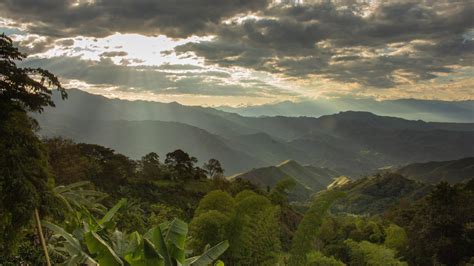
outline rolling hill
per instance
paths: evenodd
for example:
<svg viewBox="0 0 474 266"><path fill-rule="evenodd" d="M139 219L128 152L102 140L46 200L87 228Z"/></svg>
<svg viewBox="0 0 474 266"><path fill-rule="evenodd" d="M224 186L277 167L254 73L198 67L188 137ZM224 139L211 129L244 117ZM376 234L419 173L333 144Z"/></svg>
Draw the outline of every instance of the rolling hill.
<svg viewBox="0 0 474 266"><path fill-rule="evenodd" d="M259 168L250 170L250 171L229 177L229 179L242 178L240 179L248 180L264 189L270 188L276 185L280 181L286 178L293 178L297 184L290 194L290 199L303 201L308 199L311 194L325 189L332 182L334 178L340 175L340 174L330 169L311 166L304 166L293 160L287 160L278 165Z"/></svg>
<svg viewBox="0 0 474 266"><path fill-rule="evenodd" d="M457 160L445 161L438 162L416 163L408 165L397 170L397 173L404 175L408 178L434 184L444 181L454 184L467 181L474 178L474 157L470 157Z"/></svg>
<svg viewBox="0 0 474 266"><path fill-rule="evenodd" d="M79 142L98 144L109 147L134 159L138 159L149 152L157 152L163 159L167 153L177 149L181 149L198 158L200 163L203 163L211 158L218 158L225 167L226 171L232 173L251 167L255 167L263 164L259 159L248 153L233 149L227 145L225 139L217 135L212 134L202 129L181 123L175 122L154 121L96 120L82 120L67 116L50 114L46 117L40 115L39 120L42 127L40 134L44 136L64 136Z"/></svg>
<svg viewBox="0 0 474 266"><path fill-rule="evenodd" d="M372 176L345 183L335 188L346 192L347 196L338 201L331 209L336 212L344 212L356 214L371 215L380 214L387 210L391 207L399 203L401 199L412 201L419 199L425 195L430 191L431 186L421 182L408 179L398 174L392 173L384 173L386 174Z"/></svg>

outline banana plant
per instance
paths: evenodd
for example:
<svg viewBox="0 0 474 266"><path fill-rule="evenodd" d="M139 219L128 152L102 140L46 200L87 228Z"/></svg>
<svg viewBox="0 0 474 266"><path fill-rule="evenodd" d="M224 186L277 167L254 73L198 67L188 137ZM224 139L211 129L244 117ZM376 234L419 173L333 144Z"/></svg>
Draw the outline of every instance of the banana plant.
<svg viewBox="0 0 474 266"><path fill-rule="evenodd" d="M85 212L86 215L75 215L78 217L83 217L82 227L74 228L70 234L66 229L46 221L42 221L43 225L54 233L50 239L48 247L49 251L57 256L62 258L65 260L63 264L68 265L77 265L82 263L89 265L99 265L102 257L103 250L98 250L106 243L98 233L106 235L105 229L113 227L112 219L119 209L126 203L126 199L122 199L113 207L99 220L92 216L89 212ZM98 253L99 263L96 262L90 254ZM113 251L110 256L115 257ZM90 252L85 251L87 246ZM101 265L109 265L107 262Z"/></svg>
<svg viewBox="0 0 474 266"><path fill-rule="evenodd" d="M84 208L88 209L91 213L101 214L105 213L106 209L100 202L101 201L108 196L106 193L101 192L91 189L90 190L91 182L87 181L81 181L66 185L60 185L53 188L53 192L64 204L67 207L68 211L73 212Z"/></svg>
<svg viewBox="0 0 474 266"><path fill-rule="evenodd" d="M224 241L206 250L203 254L186 259L186 244L188 229L188 224L178 219L155 226L144 235L135 232L127 234L116 229L109 233L114 228L113 217L126 202L123 198L101 218L97 220L92 216L84 220L82 228L77 228L71 233L57 225L47 222L42 223L55 234L50 238L50 252L61 255L64 259L64 265L75 265L79 264L113 266L119 265L142 266L154 265L161 266L205 266L212 265L226 250L229 246L228 242ZM214 265L223 266L223 262L217 261Z"/></svg>

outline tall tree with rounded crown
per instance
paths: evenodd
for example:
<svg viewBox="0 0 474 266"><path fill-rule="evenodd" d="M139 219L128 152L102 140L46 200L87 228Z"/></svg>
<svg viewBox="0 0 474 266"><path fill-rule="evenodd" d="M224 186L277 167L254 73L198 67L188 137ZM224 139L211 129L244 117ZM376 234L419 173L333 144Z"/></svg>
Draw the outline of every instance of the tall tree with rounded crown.
<svg viewBox="0 0 474 266"><path fill-rule="evenodd" d="M4 34L0 34L0 184L0 255L8 255L15 251L24 228L32 222L34 216L48 265L49 261L41 231L39 220L39 214L44 208L49 197L52 185L44 146L35 133L38 126L35 120L28 116L28 112L42 112L45 106L55 106L52 97L52 89L57 89L64 100L68 96L56 76L46 70L39 68L19 68L16 63L26 58L26 54L21 53L13 44L12 40Z"/></svg>

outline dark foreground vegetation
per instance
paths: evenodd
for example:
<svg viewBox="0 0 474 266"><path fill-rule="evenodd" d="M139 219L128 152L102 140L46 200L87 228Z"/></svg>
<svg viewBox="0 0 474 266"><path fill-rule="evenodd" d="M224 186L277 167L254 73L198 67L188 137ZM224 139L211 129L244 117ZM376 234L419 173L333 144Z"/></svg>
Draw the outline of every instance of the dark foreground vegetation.
<svg viewBox="0 0 474 266"><path fill-rule="evenodd" d="M23 58L7 37L0 37L0 265L43 265L48 264L91 265L347 265L466 265L474 263L474 180L452 185L445 183L423 187L427 192L416 196L393 189L417 188L417 184L395 186L404 180L402 176L389 173L319 192L307 202L291 203L288 197L296 182L290 178L283 179L271 187L263 189L244 179L227 180L218 160L213 159L200 166L195 158L181 150L171 151L163 160L155 153L146 154L138 161L99 145L76 143L67 139L57 138L40 140L35 133L38 125L27 112L41 112L44 106L53 106L50 88L57 88L65 98L66 93L55 76L41 69L20 69L13 62ZM363 206L381 199L387 200L387 194L391 204ZM345 202L353 207L347 209L339 206ZM340 207L330 212L332 206Z"/></svg>

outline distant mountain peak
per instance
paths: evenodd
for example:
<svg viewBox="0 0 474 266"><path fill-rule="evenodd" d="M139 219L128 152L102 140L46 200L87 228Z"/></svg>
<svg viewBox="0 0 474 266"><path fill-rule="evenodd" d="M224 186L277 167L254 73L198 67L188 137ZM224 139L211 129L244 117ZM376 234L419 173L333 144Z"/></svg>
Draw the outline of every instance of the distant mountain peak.
<svg viewBox="0 0 474 266"><path fill-rule="evenodd" d="M342 111L332 116L336 117L350 119L373 119L386 118L390 118L404 120L404 119L396 117L385 116L377 115L371 112L365 111Z"/></svg>

